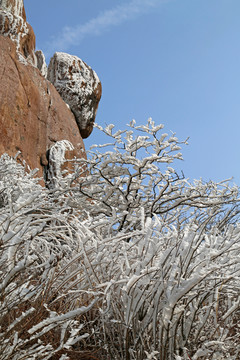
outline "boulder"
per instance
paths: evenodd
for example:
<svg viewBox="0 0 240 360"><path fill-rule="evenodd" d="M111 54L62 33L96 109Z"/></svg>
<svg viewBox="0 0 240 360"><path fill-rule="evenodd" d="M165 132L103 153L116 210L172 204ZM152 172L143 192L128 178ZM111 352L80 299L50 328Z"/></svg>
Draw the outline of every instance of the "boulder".
<svg viewBox="0 0 240 360"><path fill-rule="evenodd" d="M56 52L51 59L48 68L48 79L55 87L63 99L69 106L74 115L81 134L82 138L86 138L91 134L93 127L99 102L101 97L101 83L96 73L84 62L79 57L60 52Z"/></svg>

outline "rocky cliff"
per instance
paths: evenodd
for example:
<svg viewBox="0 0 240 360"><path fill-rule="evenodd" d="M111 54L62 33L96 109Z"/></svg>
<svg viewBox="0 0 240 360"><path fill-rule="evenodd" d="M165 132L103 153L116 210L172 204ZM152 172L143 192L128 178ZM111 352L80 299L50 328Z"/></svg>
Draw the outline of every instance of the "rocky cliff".
<svg viewBox="0 0 240 360"><path fill-rule="evenodd" d="M35 36L31 27L26 21L23 0L0 0L0 128L0 154L6 152L11 155L15 155L17 151L21 151L21 155L32 168L40 168L40 175L47 169L49 162L48 156L50 148L59 141L66 140L74 146L68 149L68 158L76 158L86 157L82 138L90 135L101 95L101 84L95 72L79 58L67 54L57 53L53 56L48 70L45 61L44 54L40 51L35 52Z"/></svg>

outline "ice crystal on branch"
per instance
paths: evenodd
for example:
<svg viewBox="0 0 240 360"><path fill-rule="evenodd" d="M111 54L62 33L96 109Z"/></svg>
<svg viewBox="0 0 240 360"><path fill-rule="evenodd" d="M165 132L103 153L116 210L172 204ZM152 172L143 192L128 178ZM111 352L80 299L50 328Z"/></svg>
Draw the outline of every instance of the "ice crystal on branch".
<svg viewBox="0 0 240 360"><path fill-rule="evenodd" d="M234 204L238 196L238 187L228 187L228 182L222 182L218 184L211 182L205 183L198 180L192 185L182 174L178 174L170 164L182 159L182 155L179 151L183 144L187 144L187 140L182 142L174 135L161 134L164 125L156 125L150 118L146 126L137 126L133 120L129 125L132 130L119 131L113 133L114 125L109 126L105 129L98 127L111 138L112 142L107 144L104 152L94 146L94 151L88 153L89 177L79 179L79 189L82 196L94 200L88 202L90 212L112 216L114 214L118 231L127 230L138 227L140 210L144 209L145 217L152 217L156 215L164 219L165 224L170 224L172 220L181 213L182 223L185 215L188 221L190 209L202 209L200 217L205 213L207 217L209 212L217 209L218 205L221 207L217 211L222 211L221 204Z"/></svg>

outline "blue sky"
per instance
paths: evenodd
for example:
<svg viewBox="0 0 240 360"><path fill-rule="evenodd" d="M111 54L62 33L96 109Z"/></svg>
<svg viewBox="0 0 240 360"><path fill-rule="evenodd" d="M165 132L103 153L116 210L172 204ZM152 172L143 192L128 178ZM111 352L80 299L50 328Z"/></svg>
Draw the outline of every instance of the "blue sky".
<svg viewBox="0 0 240 360"><path fill-rule="evenodd" d="M234 182L240 185L240 41L239 0L67 0L43 0L36 2L25 0L27 19L35 31L38 49L42 49L49 59L55 51L64 51L78 56L94 69L102 82L103 92L96 120L101 125L112 123L118 128L122 128L134 118L139 123L145 123L148 117L152 117L154 121L165 125L164 132L174 131L180 140L190 137L188 146L183 148L184 162L179 163L178 168L183 170L185 177L219 181L234 176ZM84 142L87 149L91 144L104 142L97 130Z"/></svg>

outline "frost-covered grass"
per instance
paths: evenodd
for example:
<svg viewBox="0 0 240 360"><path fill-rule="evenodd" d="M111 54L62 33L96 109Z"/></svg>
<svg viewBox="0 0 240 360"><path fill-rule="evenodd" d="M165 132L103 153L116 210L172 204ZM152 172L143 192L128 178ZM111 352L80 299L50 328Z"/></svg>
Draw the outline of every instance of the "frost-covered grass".
<svg viewBox="0 0 240 360"><path fill-rule="evenodd" d="M179 153L180 144L175 136L158 135L163 126L156 127L150 119L146 127L138 127L132 122L130 131L113 133L112 125L104 130L111 138L113 147L104 152L95 150L89 154L88 160L82 160L85 172L87 163L89 171L88 176L78 178L81 172L81 160L76 161L76 176L72 175L72 187L69 176L56 182L57 186L49 189L41 187L34 175L7 155L0 157L0 360L41 359L73 359L169 360L240 359L239 317L240 295L240 225L238 221L238 188L229 186L226 181L219 184L197 181L193 184L178 176L169 164L182 157Z"/></svg>

